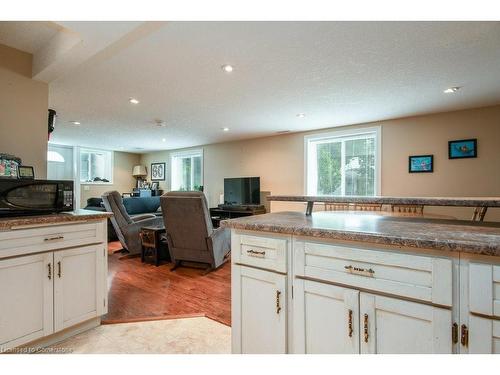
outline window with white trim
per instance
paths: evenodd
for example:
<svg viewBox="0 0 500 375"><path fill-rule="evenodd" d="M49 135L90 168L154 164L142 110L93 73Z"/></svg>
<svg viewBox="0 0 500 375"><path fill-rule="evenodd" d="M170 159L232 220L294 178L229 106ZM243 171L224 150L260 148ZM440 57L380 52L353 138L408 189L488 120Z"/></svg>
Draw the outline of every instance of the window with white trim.
<svg viewBox="0 0 500 375"><path fill-rule="evenodd" d="M379 146L380 128L366 128L350 131L342 131L306 136L305 140L306 190L306 195L344 196L373 196L379 194L378 186L380 169Z"/></svg>
<svg viewBox="0 0 500 375"><path fill-rule="evenodd" d="M171 191L201 191L203 187L203 150L192 150L188 151L175 153L171 154Z"/></svg>
<svg viewBox="0 0 500 375"><path fill-rule="evenodd" d="M113 151L84 148L80 148L79 152L80 170L80 182L84 184L113 184Z"/></svg>

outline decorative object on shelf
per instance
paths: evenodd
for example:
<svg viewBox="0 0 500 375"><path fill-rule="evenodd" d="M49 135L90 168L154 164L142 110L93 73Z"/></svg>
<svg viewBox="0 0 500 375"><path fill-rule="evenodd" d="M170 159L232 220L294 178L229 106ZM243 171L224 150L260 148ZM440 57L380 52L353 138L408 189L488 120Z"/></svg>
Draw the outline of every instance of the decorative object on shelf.
<svg viewBox="0 0 500 375"><path fill-rule="evenodd" d="M17 174L19 179L26 179L33 180L34 178L34 170L33 166L18 166L18 170Z"/></svg>
<svg viewBox="0 0 500 375"><path fill-rule="evenodd" d="M165 179L165 175L166 163L162 162L164 163L151 163L151 180L154 181L164 181Z"/></svg>
<svg viewBox="0 0 500 375"><path fill-rule="evenodd" d="M151 185L151 190L158 190L159 186L159 182L152 182Z"/></svg>
<svg viewBox="0 0 500 375"><path fill-rule="evenodd" d="M57 115L56 111L52 109L48 109L48 140L50 140L50 134L54 131L55 127L55 124Z"/></svg>
<svg viewBox="0 0 500 375"><path fill-rule="evenodd" d="M17 171L19 166L22 162L21 159L13 155L2 153L0 153L0 178L18 178L18 173Z"/></svg>
<svg viewBox="0 0 500 375"><path fill-rule="evenodd" d="M433 173L433 155L415 155L413 156L409 156L409 173Z"/></svg>
<svg viewBox="0 0 500 375"><path fill-rule="evenodd" d="M133 171L132 174L137 180L136 187L141 189L144 178L147 176L147 171L146 166L141 165L137 165L133 167Z"/></svg>
<svg viewBox="0 0 500 375"><path fill-rule="evenodd" d="M463 140L456 140L448 142L448 153L449 159L473 158L477 158L477 139L467 139Z"/></svg>

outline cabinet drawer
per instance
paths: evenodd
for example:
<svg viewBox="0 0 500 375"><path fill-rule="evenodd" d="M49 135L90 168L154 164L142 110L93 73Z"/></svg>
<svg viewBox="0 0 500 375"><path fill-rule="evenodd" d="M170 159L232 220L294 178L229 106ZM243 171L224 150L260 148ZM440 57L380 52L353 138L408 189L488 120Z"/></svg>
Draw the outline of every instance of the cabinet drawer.
<svg viewBox="0 0 500 375"><path fill-rule="evenodd" d="M496 265L476 263L469 263L469 308L471 312L473 312L500 318L500 266Z"/></svg>
<svg viewBox="0 0 500 375"><path fill-rule="evenodd" d="M296 275L341 284L347 286L425 301L445 306L452 306L452 263L451 259L404 254L400 253L330 244L298 241L294 242L295 260L294 270Z"/></svg>
<svg viewBox="0 0 500 375"><path fill-rule="evenodd" d="M88 223L65 225L14 230L6 232L0 232L0 258L22 255L79 246L104 242L104 232L105 228L103 222Z"/></svg>
<svg viewBox="0 0 500 375"><path fill-rule="evenodd" d="M232 251L233 261L240 264L262 268L276 271L286 273L286 268L287 250L290 243L290 237L284 236L278 236L256 235L234 232L233 230L232 237Z"/></svg>

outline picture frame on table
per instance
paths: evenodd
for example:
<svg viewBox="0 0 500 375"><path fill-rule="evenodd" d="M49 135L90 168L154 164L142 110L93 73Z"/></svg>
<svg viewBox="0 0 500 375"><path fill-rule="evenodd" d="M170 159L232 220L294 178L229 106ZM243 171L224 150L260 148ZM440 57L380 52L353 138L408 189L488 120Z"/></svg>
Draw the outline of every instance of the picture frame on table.
<svg viewBox="0 0 500 375"><path fill-rule="evenodd" d="M432 173L434 169L434 164L433 155L413 155L409 157L409 173Z"/></svg>
<svg viewBox="0 0 500 375"><path fill-rule="evenodd" d="M151 181L165 181L166 173L166 163L164 162L162 163L151 163Z"/></svg>
<svg viewBox="0 0 500 375"><path fill-rule="evenodd" d="M465 139L463 140L454 140L448 142L448 155L449 159L456 159L473 158L477 158L477 139Z"/></svg>
<svg viewBox="0 0 500 375"><path fill-rule="evenodd" d="M152 182L151 185L151 190L158 190L159 188L159 182Z"/></svg>

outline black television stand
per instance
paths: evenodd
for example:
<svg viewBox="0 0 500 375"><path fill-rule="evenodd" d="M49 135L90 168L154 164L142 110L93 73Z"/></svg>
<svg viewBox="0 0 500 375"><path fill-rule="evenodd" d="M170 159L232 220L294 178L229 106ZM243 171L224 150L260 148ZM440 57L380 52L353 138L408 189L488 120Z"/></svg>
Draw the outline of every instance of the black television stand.
<svg viewBox="0 0 500 375"><path fill-rule="evenodd" d="M212 223L215 228L219 227L220 221L230 219L241 217L250 216L261 214L265 214L267 209L262 205L221 205L218 207L210 208L210 212Z"/></svg>

